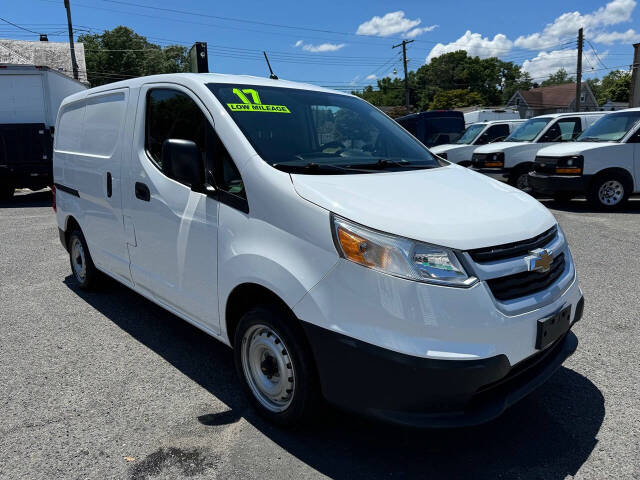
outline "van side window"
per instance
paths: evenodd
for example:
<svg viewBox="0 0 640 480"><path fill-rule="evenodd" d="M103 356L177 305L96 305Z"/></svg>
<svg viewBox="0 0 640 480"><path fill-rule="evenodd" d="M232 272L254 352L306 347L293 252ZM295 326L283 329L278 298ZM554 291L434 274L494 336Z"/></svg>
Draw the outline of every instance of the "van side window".
<svg viewBox="0 0 640 480"><path fill-rule="evenodd" d="M498 139L502 139L506 138L509 134L509 128L507 124L497 124L489 127L481 136L478 140L477 144L480 145L490 143Z"/></svg>
<svg viewBox="0 0 640 480"><path fill-rule="evenodd" d="M244 184L240 174L228 151L213 128L209 128L207 143L207 149L209 153L207 157L206 173L208 182L216 187L220 190L237 196L246 199Z"/></svg>
<svg viewBox="0 0 640 480"><path fill-rule="evenodd" d="M547 142L558 142L569 141L578 137L582 130L581 120L577 117L570 117L561 119L551 126L540 141Z"/></svg>
<svg viewBox="0 0 640 480"><path fill-rule="evenodd" d="M181 139L195 142L204 158L206 150L206 130L210 124L196 103L188 96L182 92L170 89L159 88L150 90L147 95L145 147L152 160L162 169L162 162L161 154L163 142L168 139Z"/></svg>

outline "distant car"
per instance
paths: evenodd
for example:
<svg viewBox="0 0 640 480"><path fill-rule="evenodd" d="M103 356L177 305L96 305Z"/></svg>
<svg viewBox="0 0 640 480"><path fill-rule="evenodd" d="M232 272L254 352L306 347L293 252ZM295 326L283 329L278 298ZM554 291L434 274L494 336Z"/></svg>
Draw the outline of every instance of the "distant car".
<svg viewBox="0 0 640 480"><path fill-rule="evenodd" d="M472 154L478 146L502 141L523 124L526 120L497 120L471 124L462 135L455 143L435 146L429 149L442 158L462 166L470 166Z"/></svg>
<svg viewBox="0 0 640 480"><path fill-rule="evenodd" d="M534 172L529 174L530 184L535 192L552 195L556 200L566 201L579 194L585 194L592 204L605 209L614 209L622 205L633 192L640 193L640 107L608 114L599 120L589 128L574 142L541 149L535 159Z"/></svg>
<svg viewBox="0 0 640 480"><path fill-rule="evenodd" d="M550 114L531 118L502 142L478 147L472 155L472 168L495 179L508 183L522 190L530 191L528 173L532 171L536 154L540 149L555 143L575 140L583 131L606 113L602 112L582 112L580 113L570 113Z"/></svg>
<svg viewBox="0 0 640 480"><path fill-rule="evenodd" d="M465 129L465 122L462 112L447 110L433 110L414 114L397 118L396 121L429 148L434 146L453 143L462 135Z"/></svg>

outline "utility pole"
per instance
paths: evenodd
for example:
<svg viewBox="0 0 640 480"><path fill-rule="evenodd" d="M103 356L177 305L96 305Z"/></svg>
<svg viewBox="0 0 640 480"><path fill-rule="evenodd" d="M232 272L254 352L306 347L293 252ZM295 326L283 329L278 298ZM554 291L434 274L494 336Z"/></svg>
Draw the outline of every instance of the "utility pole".
<svg viewBox="0 0 640 480"><path fill-rule="evenodd" d="M73 74L74 79L78 80L78 67L76 59L75 52L73 36L73 29L72 25L70 7L69 0L64 0L64 5L66 10L68 25L68 29L70 49L71 58Z"/></svg>
<svg viewBox="0 0 640 480"><path fill-rule="evenodd" d="M629 107L640 107L640 43L633 44L634 50L634 56L632 68L631 93Z"/></svg>
<svg viewBox="0 0 640 480"><path fill-rule="evenodd" d="M414 40L404 40L399 44L392 46L392 48L396 48L402 46L403 58L404 73L405 95L406 110L408 115L410 112L410 100L408 78L408 73L406 53L406 45L410 43L414 42Z"/></svg>
<svg viewBox="0 0 640 480"><path fill-rule="evenodd" d="M578 51L577 56L576 84L576 93L575 108L576 112L581 112L581 105L580 101L581 97L582 70L582 61L583 45L584 41L583 36L583 28L580 28L578 32L578 42L577 47Z"/></svg>

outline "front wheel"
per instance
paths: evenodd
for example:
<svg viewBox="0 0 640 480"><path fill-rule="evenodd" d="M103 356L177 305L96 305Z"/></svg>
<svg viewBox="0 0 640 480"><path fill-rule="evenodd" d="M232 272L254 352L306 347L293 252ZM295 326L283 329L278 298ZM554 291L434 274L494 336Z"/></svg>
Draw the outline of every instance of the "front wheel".
<svg viewBox="0 0 640 480"><path fill-rule="evenodd" d="M598 177L591 185L588 195L588 200L595 206L607 210L613 210L622 206L628 199L631 192L624 178L620 175L613 173Z"/></svg>
<svg viewBox="0 0 640 480"><path fill-rule="evenodd" d="M511 185L525 192L530 193L533 191L529 182L529 173L530 169L521 167L515 170L510 177L509 182Z"/></svg>
<svg viewBox="0 0 640 480"><path fill-rule="evenodd" d="M301 332L292 322L296 321L283 309L270 305L260 305L249 310L241 319L235 333L234 346L234 356L236 369L244 388L252 403L260 415L281 426L292 427L302 424L311 417L318 403L319 389L312 355Z"/></svg>

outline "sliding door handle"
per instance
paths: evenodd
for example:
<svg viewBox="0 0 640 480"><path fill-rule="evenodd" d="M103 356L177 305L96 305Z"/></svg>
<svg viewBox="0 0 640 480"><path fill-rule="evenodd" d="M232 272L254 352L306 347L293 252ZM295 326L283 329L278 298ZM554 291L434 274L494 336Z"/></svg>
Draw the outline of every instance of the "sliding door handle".
<svg viewBox="0 0 640 480"><path fill-rule="evenodd" d="M110 172L107 172L106 176L107 188L107 197L110 198L111 198L112 194L112 176Z"/></svg>
<svg viewBox="0 0 640 480"><path fill-rule="evenodd" d="M147 185L143 183L139 182L135 182L135 194L138 199L149 202L150 200L150 191Z"/></svg>

